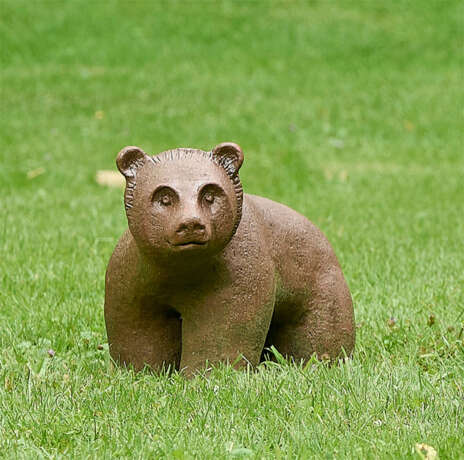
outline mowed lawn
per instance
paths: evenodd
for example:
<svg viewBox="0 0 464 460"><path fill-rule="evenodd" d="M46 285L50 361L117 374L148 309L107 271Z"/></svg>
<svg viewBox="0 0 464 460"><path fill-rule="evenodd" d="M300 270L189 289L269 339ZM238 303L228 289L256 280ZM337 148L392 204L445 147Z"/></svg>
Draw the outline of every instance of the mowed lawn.
<svg viewBox="0 0 464 460"><path fill-rule="evenodd" d="M0 456L7 458L419 458L434 454L429 445L444 459L464 458L464 299L463 3L459 1L217 1L1 1L0 6L1 55L0 188ZM115 155L125 145L137 145L152 154L179 146L209 149L221 141L238 142L246 153L241 175L245 190L285 203L308 217L325 232L335 249L352 292L357 324L357 345L352 361L333 367L313 362L304 367L282 361L261 365L256 371L238 372L224 366L188 381L178 374L157 376L115 368L109 359L103 315L104 275L109 256L126 225L121 188L99 186L94 177L99 169L115 169Z"/></svg>

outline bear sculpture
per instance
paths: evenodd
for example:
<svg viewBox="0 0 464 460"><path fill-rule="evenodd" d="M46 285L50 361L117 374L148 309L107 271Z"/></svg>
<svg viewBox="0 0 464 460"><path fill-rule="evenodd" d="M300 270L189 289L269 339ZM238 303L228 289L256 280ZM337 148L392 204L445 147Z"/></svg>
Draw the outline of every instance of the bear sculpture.
<svg viewBox="0 0 464 460"><path fill-rule="evenodd" d="M138 370L148 366L154 370L177 369L190 375L210 364L228 362L237 367L257 364L264 359L264 350L273 345L281 354L298 362L308 360L314 353L318 358L334 360L351 354L355 343L354 317L351 296L335 254L325 236L307 219L290 208L262 197L244 194L238 173L243 161L242 149L234 143L221 143L210 152L179 147L150 157L137 147L126 147L117 155L117 166L126 179L125 200L128 228L119 241L110 260L106 274L105 319L111 356L118 362Z"/></svg>

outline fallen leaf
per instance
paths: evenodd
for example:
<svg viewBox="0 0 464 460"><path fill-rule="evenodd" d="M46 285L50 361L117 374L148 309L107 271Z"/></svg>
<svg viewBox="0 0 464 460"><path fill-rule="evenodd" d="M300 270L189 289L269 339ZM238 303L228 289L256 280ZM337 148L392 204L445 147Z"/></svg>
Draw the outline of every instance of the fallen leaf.
<svg viewBox="0 0 464 460"><path fill-rule="evenodd" d="M96 176L96 182L100 185L112 187L124 187L125 183L124 179L121 174L115 171L111 170L98 170Z"/></svg>
<svg viewBox="0 0 464 460"><path fill-rule="evenodd" d="M433 326L435 323L435 319L436 319L434 314L431 314L428 319L428 323L427 321L428 326Z"/></svg>
<svg viewBox="0 0 464 460"><path fill-rule="evenodd" d="M404 121L404 126L407 131L413 131L415 127L413 123L411 121L407 120Z"/></svg>
<svg viewBox="0 0 464 460"><path fill-rule="evenodd" d="M13 388L13 384L12 380L5 376L4 387L6 391L11 391Z"/></svg>
<svg viewBox="0 0 464 460"><path fill-rule="evenodd" d="M95 118L99 120L103 119L104 117L104 112L101 110L97 110L95 113Z"/></svg>
<svg viewBox="0 0 464 460"><path fill-rule="evenodd" d="M28 179L32 179L45 173L45 168L41 167L34 169L27 172L27 177Z"/></svg>
<svg viewBox="0 0 464 460"><path fill-rule="evenodd" d="M422 459L429 460L434 460L438 459L438 455L436 450L433 447L423 443L417 443L416 442L415 447L416 452L420 455Z"/></svg>
<svg viewBox="0 0 464 460"><path fill-rule="evenodd" d="M392 317L387 321L387 325L391 328L395 326L396 324L396 319L393 317Z"/></svg>

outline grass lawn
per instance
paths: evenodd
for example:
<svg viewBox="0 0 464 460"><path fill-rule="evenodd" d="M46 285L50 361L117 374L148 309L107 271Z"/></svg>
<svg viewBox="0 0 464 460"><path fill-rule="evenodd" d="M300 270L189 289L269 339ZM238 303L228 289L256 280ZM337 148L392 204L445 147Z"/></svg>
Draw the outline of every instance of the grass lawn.
<svg viewBox="0 0 464 460"><path fill-rule="evenodd" d="M240 1L119 1L0 1L1 90L0 166L0 455L9 458L392 458L426 458L415 447L418 442L432 446L441 458L464 459L464 283L463 3L459 1ZM260 366L255 372L236 372L225 366L189 381L178 374L157 376L114 368L108 356L103 315L104 273L111 253L126 224L121 189L98 186L94 178L99 169L115 169L115 155L124 146L134 144L151 153L181 146L209 149L221 141L237 141L246 153L241 175L245 190L288 204L311 219L326 233L340 260L355 303L357 343L353 360L333 368L313 362L304 368L284 362Z"/></svg>

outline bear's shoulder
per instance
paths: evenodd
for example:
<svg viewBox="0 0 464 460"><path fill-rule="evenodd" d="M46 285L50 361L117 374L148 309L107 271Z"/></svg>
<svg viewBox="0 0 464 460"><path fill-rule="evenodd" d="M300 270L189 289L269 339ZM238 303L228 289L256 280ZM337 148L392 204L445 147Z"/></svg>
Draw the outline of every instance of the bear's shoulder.
<svg viewBox="0 0 464 460"><path fill-rule="evenodd" d="M135 276L135 272L134 267L138 266L139 259L140 255L133 237L129 229L127 229L120 238L113 252L108 265L106 275L107 282L116 276L121 283L123 280L125 285L129 279L131 281Z"/></svg>
<svg viewBox="0 0 464 460"><path fill-rule="evenodd" d="M260 221L264 234L274 258L280 260L283 258L287 259L289 256L297 258L305 257L312 260L315 264L324 260L324 261L337 264L333 249L323 232L305 216L283 204L260 196L245 194L244 202L247 203L247 208L252 209L252 212L256 219Z"/></svg>

